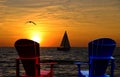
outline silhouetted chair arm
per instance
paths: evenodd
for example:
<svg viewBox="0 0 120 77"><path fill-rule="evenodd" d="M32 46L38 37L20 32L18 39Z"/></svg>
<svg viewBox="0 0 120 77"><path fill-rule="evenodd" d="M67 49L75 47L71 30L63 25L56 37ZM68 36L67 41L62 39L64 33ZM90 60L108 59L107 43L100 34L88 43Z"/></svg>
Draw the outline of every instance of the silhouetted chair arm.
<svg viewBox="0 0 120 77"><path fill-rule="evenodd" d="M82 77L86 77L83 75L82 76L81 69L81 65L89 65L89 63L87 62L74 62L74 65L75 63L78 67L78 76Z"/></svg>
<svg viewBox="0 0 120 77"><path fill-rule="evenodd" d="M42 65L50 65L50 70L53 71L53 66L58 63L54 62L49 62L47 63L42 63L36 64L37 66Z"/></svg>
<svg viewBox="0 0 120 77"><path fill-rule="evenodd" d="M49 63L45 62L47 63L42 63L36 64L37 66L44 65L50 65L51 77L53 77L53 73L54 75L53 70L53 66L58 63L54 62L47 62Z"/></svg>
<svg viewBox="0 0 120 77"><path fill-rule="evenodd" d="M21 76L19 75L20 73L19 69L20 71L20 65L19 67L20 63L20 60L31 60L31 59L35 60L37 58L27 58L17 57L16 60L16 77L17 77Z"/></svg>
<svg viewBox="0 0 120 77"><path fill-rule="evenodd" d="M20 60L32 60L33 59L34 60L39 58L27 58L17 57L16 60L16 77L17 77L21 76L19 75L20 73L19 69L20 71L20 65L19 67L20 63ZM43 63L36 62L36 67L40 66L41 65L50 65L51 76L52 74L53 76L53 66L58 63L55 62Z"/></svg>
<svg viewBox="0 0 120 77"><path fill-rule="evenodd" d="M90 59L95 59L100 60L98 59L102 59L106 60L104 59L108 60L106 59L111 60L115 58L111 56L112 57L99 57L95 56L97 57L93 56L95 57L91 56Z"/></svg>
<svg viewBox="0 0 120 77"><path fill-rule="evenodd" d="M110 60L109 64L107 64L111 66L111 77L114 77L114 73L115 65L115 58L113 57L90 57L90 59L93 59L96 60L94 59L99 60L97 59L101 60L102 59L107 60L105 59ZM92 61L91 63L92 60L89 62L74 62L74 65L75 63L78 67L78 75L82 77L84 77L81 72L81 65L91 65Z"/></svg>
<svg viewBox="0 0 120 77"><path fill-rule="evenodd" d="M111 75L111 77L114 77L114 73L115 65L115 58L111 56L112 57L90 57L90 59L95 59L93 60L97 59L96 60L102 59L106 60L110 60L108 65L112 66L111 67L111 71L110 69ZM92 63L91 61L90 64Z"/></svg>
<svg viewBox="0 0 120 77"><path fill-rule="evenodd" d="M46 61L45 63L41 63L39 64L48 65L54 65L58 63L56 62L49 62L47 63Z"/></svg>
<svg viewBox="0 0 120 77"><path fill-rule="evenodd" d="M49 63L45 62L47 63L40 63L35 65L50 65L51 70L53 71L53 66L58 63L54 62L47 62Z"/></svg>

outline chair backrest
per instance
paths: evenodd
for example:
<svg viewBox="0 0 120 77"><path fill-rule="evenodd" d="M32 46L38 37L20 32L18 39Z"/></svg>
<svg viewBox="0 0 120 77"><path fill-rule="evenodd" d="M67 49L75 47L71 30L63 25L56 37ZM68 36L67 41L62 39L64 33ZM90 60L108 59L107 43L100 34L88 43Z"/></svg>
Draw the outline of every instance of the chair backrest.
<svg viewBox="0 0 120 77"><path fill-rule="evenodd" d="M89 70L91 71L92 68L92 72L90 72L92 76L101 76L105 74L109 61L112 56L114 50L116 46L116 42L113 40L109 38L101 38L94 40L90 42L89 42L88 46L89 56L89 61L92 62L92 65L91 65ZM95 58L99 58L100 59L95 59Z"/></svg>
<svg viewBox="0 0 120 77"><path fill-rule="evenodd" d="M39 58L40 60L39 55L40 55L39 50L39 44L38 43L31 40L25 39L20 39L15 42L15 47L19 56L19 58L20 58L23 65L25 71L28 76L35 76L35 71L36 71L35 67L36 59L32 59L32 58L36 58L37 56L38 60L37 58L38 62L40 61Z"/></svg>

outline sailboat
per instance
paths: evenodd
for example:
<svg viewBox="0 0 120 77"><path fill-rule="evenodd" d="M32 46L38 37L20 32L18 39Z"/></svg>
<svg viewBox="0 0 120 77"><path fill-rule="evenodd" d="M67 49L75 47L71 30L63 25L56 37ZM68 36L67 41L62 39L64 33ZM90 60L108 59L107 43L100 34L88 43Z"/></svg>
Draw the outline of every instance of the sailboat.
<svg viewBox="0 0 120 77"><path fill-rule="evenodd" d="M66 51L70 50L70 45L68 37L67 32L65 31L62 41L59 48L58 46L57 49L57 50Z"/></svg>

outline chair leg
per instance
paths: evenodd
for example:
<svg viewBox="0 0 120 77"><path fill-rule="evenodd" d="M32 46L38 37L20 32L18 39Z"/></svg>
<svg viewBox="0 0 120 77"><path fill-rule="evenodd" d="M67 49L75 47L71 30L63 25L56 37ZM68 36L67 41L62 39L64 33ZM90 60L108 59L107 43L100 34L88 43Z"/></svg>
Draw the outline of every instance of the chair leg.
<svg viewBox="0 0 120 77"><path fill-rule="evenodd" d="M19 74L19 62L20 64L19 59L16 59L16 77L17 77L21 76Z"/></svg>
<svg viewBox="0 0 120 77"><path fill-rule="evenodd" d="M53 77L53 63L50 68L51 68L50 71L51 71L50 76L51 77Z"/></svg>
<svg viewBox="0 0 120 77"><path fill-rule="evenodd" d="M82 65L78 64L77 67L78 65L78 77L84 77L86 76L82 75L80 67Z"/></svg>
<svg viewBox="0 0 120 77"><path fill-rule="evenodd" d="M114 59L112 59L111 64L111 76L109 77L114 77L114 72L115 64Z"/></svg>

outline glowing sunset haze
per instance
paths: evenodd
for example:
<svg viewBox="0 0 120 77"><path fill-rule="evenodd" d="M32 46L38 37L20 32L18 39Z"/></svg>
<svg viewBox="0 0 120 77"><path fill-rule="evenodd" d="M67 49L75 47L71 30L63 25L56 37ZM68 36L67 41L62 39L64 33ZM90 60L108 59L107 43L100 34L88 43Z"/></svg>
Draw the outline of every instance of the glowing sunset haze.
<svg viewBox="0 0 120 77"><path fill-rule="evenodd" d="M29 39L34 40L40 43L40 46L45 47L57 47L60 45L64 32L67 31L70 43L72 47L86 47L89 41L90 41L97 38L104 37L108 37L113 39L117 42L117 46L120 46L120 0L0 0L0 47L9 46L13 46L15 41L22 38L26 38ZM29 21L33 21L35 23L25 23Z"/></svg>

